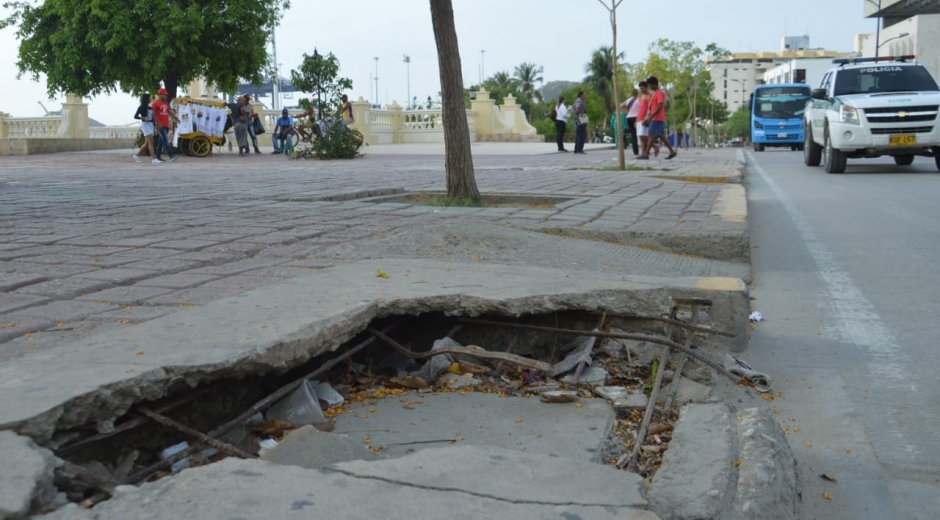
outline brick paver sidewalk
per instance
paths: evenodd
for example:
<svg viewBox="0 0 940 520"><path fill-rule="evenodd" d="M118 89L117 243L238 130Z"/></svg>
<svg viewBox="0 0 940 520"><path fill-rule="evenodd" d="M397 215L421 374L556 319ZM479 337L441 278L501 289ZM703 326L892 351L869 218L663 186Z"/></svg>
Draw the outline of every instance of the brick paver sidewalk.
<svg viewBox="0 0 940 520"><path fill-rule="evenodd" d="M733 151L684 151L674 162L653 161L647 170L611 171L615 150L592 150L586 157L569 154L475 156L477 182L483 192L567 196L570 201L546 208L439 208L363 200L371 196L418 190L444 189L443 156L372 153L366 148L366 157L351 161L288 161L283 156L255 155L245 159L226 153L206 159L182 158L173 165L133 164L129 152L98 152L0 158L0 361L70 341L85 333L143 322L290 278L331 264L323 253L332 246L423 223L471 218L521 227L565 232L575 236L588 236L597 230L630 233L745 233L746 223L729 218L718 208L727 185L681 182L654 176L728 175L740 166Z"/></svg>

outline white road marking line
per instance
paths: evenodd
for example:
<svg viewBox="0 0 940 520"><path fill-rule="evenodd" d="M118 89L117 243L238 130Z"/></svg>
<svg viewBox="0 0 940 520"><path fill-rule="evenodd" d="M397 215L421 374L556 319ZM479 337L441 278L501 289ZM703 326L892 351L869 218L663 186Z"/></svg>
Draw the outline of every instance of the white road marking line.
<svg viewBox="0 0 940 520"><path fill-rule="evenodd" d="M829 295L825 308L834 316L836 323L825 326L825 333L831 333L845 342L867 350L871 358L866 368L873 378L872 386L883 386L893 390L916 392L918 387L910 378L910 374L902 368L902 364L909 364L910 360L900 347L896 338L883 322L872 304L834 259L830 251L792 201L788 199L785 193L751 156L748 166L762 177L784 208L804 242L817 267L820 276ZM895 427L893 433L896 438L903 439L905 435L900 428ZM916 447L909 443L904 443L909 451L916 451ZM892 417L888 420L896 423Z"/></svg>

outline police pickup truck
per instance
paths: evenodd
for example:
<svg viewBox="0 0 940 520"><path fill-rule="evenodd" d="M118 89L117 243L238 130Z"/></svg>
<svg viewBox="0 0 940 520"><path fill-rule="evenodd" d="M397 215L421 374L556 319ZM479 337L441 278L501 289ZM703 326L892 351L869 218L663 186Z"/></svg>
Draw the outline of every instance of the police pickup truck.
<svg viewBox="0 0 940 520"><path fill-rule="evenodd" d="M845 171L848 158L872 158L888 155L899 165L911 165L916 155L933 157L940 169L940 121L937 116L940 105L940 89L937 82L923 65L912 62L913 56L896 57L840 59L833 61L838 65L826 73L819 88L813 90L804 115L804 161L807 166L818 166L822 163L827 173L841 173Z"/></svg>

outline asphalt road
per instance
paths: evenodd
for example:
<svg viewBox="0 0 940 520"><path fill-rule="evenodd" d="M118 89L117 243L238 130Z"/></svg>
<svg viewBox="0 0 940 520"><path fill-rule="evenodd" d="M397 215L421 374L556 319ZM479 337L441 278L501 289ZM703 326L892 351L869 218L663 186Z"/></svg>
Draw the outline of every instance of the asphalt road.
<svg viewBox="0 0 940 520"><path fill-rule="evenodd" d="M773 374L779 395L774 402L798 461L806 519L931 519L940 516L940 289L937 257L940 253L940 175L933 159L917 158L912 166L897 167L890 158L850 162L846 175L829 175L821 168L804 167L800 151L748 152L749 215L752 238L753 308L763 313L766 321L756 324L747 358L758 369ZM823 472L837 479L835 483L820 477Z"/></svg>

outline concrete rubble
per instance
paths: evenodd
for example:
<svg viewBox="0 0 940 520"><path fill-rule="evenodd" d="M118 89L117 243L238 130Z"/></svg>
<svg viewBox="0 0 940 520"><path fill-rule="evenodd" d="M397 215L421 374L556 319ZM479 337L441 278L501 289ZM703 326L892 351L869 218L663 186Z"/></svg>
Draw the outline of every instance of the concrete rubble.
<svg viewBox="0 0 940 520"><path fill-rule="evenodd" d="M46 506L53 503L56 499L57 492L54 483L54 471L61 463L50 451L39 447L31 440L9 431L0 431L0 454L3 454L4 459L0 473L0 518L16 519L25 517L31 513L40 512Z"/></svg>

